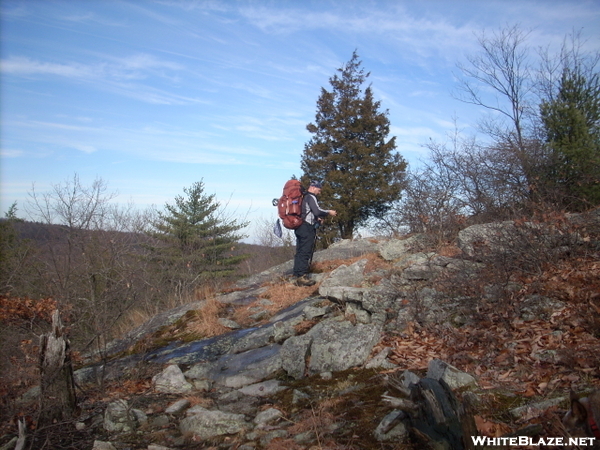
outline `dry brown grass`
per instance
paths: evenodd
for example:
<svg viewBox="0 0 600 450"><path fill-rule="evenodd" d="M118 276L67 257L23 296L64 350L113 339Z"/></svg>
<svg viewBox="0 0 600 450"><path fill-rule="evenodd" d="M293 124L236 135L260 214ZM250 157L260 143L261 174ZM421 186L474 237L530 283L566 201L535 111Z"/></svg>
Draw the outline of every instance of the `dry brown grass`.
<svg viewBox="0 0 600 450"><path fill-rule="evenodd" d="M336 398L329 398L322 401L315 405L311 405L311 409L306 409L301 412L299 419L293 425L288 428L289 433L293 435L309 431L315 431L317 434L335 422L336 416L332 413L332 409L344 399Z"/></svg>
<svg viewBox="0 0 600 450"><path fill-rule="evenodd" d="M209 408L214 406L214 401L211 399L204 397L203 397L196 395L189 395L191 396L187 396L184 398L190 402L190 406L193 407L199 405L205 408Z"/></svg>
<svg viewBox="0 0 600 450"><path fill-rule="evenodd" d="M459 256L463 253L457 245L453 244L442 244L437 251L438 255L447 257L451 257L451 258Z"/></svg>
<svg viewBox="0 0 600 450"><path fill-rule="evenodd" d="M268 290L261 297L269 300L272 304L265 306L265 309L274 312L284 309L318 292L318 284L313 286L303 287L299 287L289 283L278 283L270 286Z"/></svg>
<svg viewBox="0 0 600 450"><path fill-rule="evenodd" d="M313 263L312 267L314 272L319 273L329 272L342 265L346 265L348 266L360 260L365 259L368 261L364 271L367 274L376 270L384 269L385 270L390 269L394 266L389 262L385 260L377 253L370 253L365 255L344 259L336 259Z"/></svg>
<svg viewBox="0 0 600 450"><path fill-rule="evenodd" d="M115 340L123 337L130 331L135 329L150 320L156 313L140 308L136 308L128 311L125 314L122 319L117 322L113 330L112 336Z"/></svg>
<svg viewBox="0 0 600 450"><path fill-rule="evenodd" d="M306 333L320 321L317 319L314 319L310 320L304 320L293 327L297 335L301 335Z"/></svg>
<svg viewBox="0 0 600 450"><path fill-rule="evenodd" d="M228 331L229 329L219 323L218 319L222 315L225 308L225 305L219 302L214 297L206 299L202 308L194 312L193 318L187 323L186 331L191 334L204 337L206 338L222 334Z"/></svg>
<svg viewBox="0 0 600 450"><path fill-rule="evenodd" d="M220 291L226 288L213 283L206 283L196 289L194 293L195 300L206 300L214 298L219 291Z"/></svg>
<svg viewBox="0 0 600 450"><path fill-rule="evenodd" d="M301 446L292 439L272 439L265 448L268 450L303 450L307 447Z"/></svg>
<svg viewBox="0 0 600 450"><path fill-rule="evenodd" d="M250 316L256 312L253 308L257 307L261 298L269 300L270 304L260 305L261 308L273 314L315 294L318 290L318 284L313 286L305 287L296 286L290 283L277 283L269 286L267 291L261 295L259 300L247 305L237 308L233 315L233 319L240 325L245 326L254 323Z"/></svg>
<svg viewBox="0 0 600 450"><path fill-rule="evenodd" d="M316 404L312 405L310 409L306 409L301 412L293 425L288 428L288 432L292 435L296 435L302 433L310 431L314 433L317 443L311 448L322 449L328 449L341 448L331 438L329 428L340 419L331 411L344 400L340 398L330 398L323 400Z"/></svg>
<svg viewBox="0 0 600 450"><path fill-rule="evenodd" d="M129 310L115 325L112 331L111 338L116 339L122 338L130 331L142 325L150 320L159 313L173 308L196 301L214 299L218 286L211 284L205 284L195 290L192 295L180 297L169 297L164 303L159 305L147 302L141 304L137 307Z"/></svg>

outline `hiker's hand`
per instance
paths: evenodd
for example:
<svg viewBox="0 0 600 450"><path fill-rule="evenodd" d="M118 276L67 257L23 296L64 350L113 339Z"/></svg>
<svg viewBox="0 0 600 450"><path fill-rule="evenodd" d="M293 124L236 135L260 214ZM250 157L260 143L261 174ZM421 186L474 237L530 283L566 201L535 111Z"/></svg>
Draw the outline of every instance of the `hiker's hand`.
<svg viewBox="0 0 600 450"><path fill-rule="evenodd" d="M338 213L334 210L330 210L328 211L329 215L334 216L338 215L336 214Z"/></svg>

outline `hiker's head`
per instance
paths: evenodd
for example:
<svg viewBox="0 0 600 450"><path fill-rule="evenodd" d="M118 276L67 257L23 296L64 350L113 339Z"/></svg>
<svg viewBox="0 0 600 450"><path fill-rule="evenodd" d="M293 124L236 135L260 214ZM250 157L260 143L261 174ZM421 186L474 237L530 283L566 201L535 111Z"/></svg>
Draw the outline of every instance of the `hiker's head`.
<svg viewBox="0 0 600 450"><path fill-rule="evenodd" d="M314 194L319 194L321 191L322 187L322 183L318 181L311 181L310 185L309 186L308 191Z"/></svg>

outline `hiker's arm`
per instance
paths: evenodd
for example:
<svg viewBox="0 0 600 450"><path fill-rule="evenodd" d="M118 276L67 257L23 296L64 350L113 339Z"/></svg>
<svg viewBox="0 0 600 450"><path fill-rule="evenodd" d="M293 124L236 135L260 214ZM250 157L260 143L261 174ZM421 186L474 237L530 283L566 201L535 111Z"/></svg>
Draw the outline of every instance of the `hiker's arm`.
<svg viewBox="0 0 600 450"><path fill-rule="evenodd" d="M318 219L320 219L329 215L335 216L337 213L333 210L324 210L320 208L316 199L312 194L307 197L308 204L313 215Z"/></svg>

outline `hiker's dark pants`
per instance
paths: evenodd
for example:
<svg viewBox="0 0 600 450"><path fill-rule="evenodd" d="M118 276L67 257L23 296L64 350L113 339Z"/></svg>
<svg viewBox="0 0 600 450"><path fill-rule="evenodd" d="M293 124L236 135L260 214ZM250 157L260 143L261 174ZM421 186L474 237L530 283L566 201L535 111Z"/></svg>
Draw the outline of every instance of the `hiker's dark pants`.
<svg viewBox="0 0 600 450"><path fill-rule="evenodd" d="M305 222L295 230L296 242L296 252L294 262L293 275L297 277L307 274L310 271L309 262L311 258L316 235L316 230L314 226Z"/></svg>

